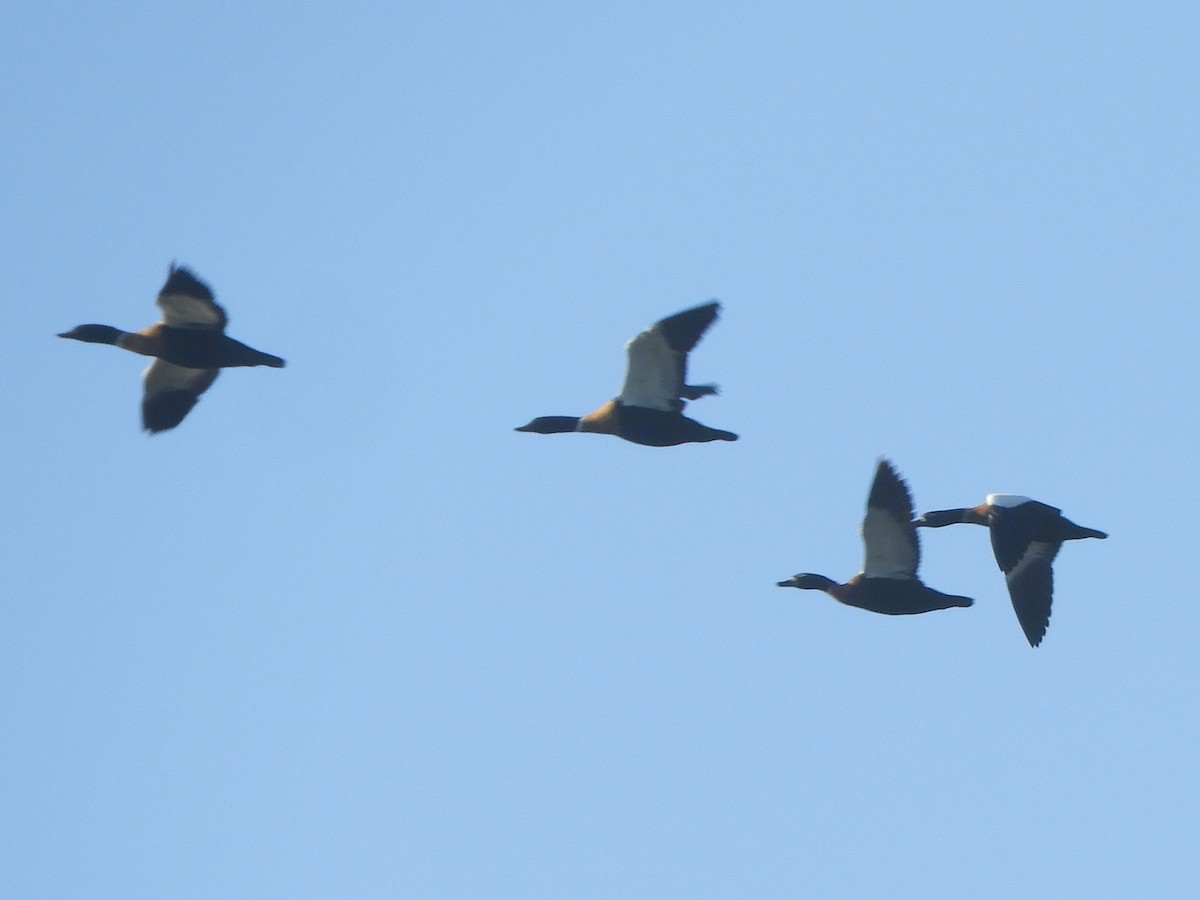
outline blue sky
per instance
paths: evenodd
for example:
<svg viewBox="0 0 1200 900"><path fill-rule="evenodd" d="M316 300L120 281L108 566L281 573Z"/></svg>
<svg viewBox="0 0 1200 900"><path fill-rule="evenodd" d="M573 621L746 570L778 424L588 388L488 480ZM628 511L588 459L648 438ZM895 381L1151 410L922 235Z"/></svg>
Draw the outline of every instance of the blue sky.
<svg viewBox="0 0 1200 900"><path fill-rule="evenodd" d="M0 15L5 294L6 598L0 630L0 894L10 897L1187 897L1197 883L1196 536L1184 513L1194 494L1198 215L1196 7L1185 3L842 4L245 4L11 4ZM975 596L975 608L898 619L773 585L800 570L846 579L859 568L862 508L880 454L908 478L919 510L980 503L987 492L1027 493L1112 536L1063 548L1051 627L1041 649L1026 646L981 528L926 533L922 576L939 590ZM194 267L229 309L231 335L288 360L288 368L227 371L178 430L150 438L138 431L141 358L52 336L82 321L143 328L172 259ZM514 434L533 415L587 413L620 389L624 341L656 319L716 296L725 312L692 357L691 378L724 388L690 409L702 422L742 434L741 442L653 450L602 437Z"/></svg>

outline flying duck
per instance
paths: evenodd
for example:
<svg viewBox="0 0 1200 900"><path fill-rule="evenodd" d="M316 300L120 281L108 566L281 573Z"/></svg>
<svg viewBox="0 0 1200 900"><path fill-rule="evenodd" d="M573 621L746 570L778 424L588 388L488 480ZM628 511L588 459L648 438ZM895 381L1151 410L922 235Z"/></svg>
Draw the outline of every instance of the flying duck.
<svg viewBox="0 0 1200 900"><path fill-rule="evenodd" d="M172 264L168 278L155 301L163 312L162 321L138 332L125 332L108 325L84 324L57 336L90 343L110 344L156 359L143 374L144 389L142 408L143 428L153 434L178 426L216 379L220 368L254 366L285 367L283 359L254 349L224 334L228 319L224 309L217 303L210 288L185 267Z"/></svg>
<svg viewBox="0 0 1200 900"><path fill-rule="evenodd" d="M1053 590L1052 564L1064 541L1091 538L1105 539L1108 535L1101 531L1080 526L1064 517L1059 509L1023 496L1010 494L989 494L985 503L977 507L928 512L915 522L916 526L935 528L961 523L971 523L988 527L996 562L1003 573L1017 618L1030 645L1035 648L1041 643L1049 624Z"/></svg>
<svg viewBox="0 0 1200 900"><path fill-rule="evenodd" d="M864 570L842 585L822 575L803 573L781 582L777 586L824 591L843 604L887 615L910 615L957 607L970 607L974 601L968 597L945 594L923 584L917 575L920 559L919 539L912 522L913 512L912 500L906 484L886 459L880 459L870 492L861 532L865 548Z"/></svg>
<svg viewBox="0 0 1200 900"><path fill-rule="evenodd" d="M542 416L514 430L543 434L578 432L612 434L632 442L649 446L672 446L686 443L737 440L736 434L706 426L682 414L686 401L718 393L716 385L686 385L687 356L718 315L719 303L714 301L676 314L660 320L627 343L627 366L624 384L619 395L593 412L582 417L564 416Z"/></svg>

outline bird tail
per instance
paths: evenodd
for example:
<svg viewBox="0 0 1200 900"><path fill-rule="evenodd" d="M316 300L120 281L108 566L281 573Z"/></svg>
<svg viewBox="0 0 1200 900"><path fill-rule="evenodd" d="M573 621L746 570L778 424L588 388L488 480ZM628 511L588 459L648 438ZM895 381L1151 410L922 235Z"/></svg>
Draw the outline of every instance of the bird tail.
<svg viewBox="0 0 1200 900"><path fill-rule="evenodd" d="M1109 535L1102 531L1078 525L1070 520L1064 520L1069 527L1063 540L1073 540L1089 538L1106 539Z"/></svg>

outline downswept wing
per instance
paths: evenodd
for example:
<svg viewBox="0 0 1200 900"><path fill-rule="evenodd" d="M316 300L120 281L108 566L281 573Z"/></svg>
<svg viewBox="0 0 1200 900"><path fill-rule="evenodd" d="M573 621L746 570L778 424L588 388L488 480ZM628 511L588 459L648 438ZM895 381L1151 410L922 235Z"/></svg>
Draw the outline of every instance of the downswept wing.
<svg viewBox="0 0 1200 900"><path fill-rule="evenodd" d="M1001 571L1007 574L1013 571L1019 564L1045 522L1059 519L1061 510L1047 504L1032 500L1015 507L992 506L989 516L989 531L995 559Z"/></svg>
<svg viewBox="0 0 1200 900"><path fill-rule="evenodd" d="M155 302L163 311L163 322L167 327L224 331L228 321L225 310L217 303L210 288L185 267L172 265L168 278Z"/></svg>
<svg viewBox="0 0 1200 900"><path fill-rule="evenodd" d="M1051 611L1053 588L1052 564L1062 543L1033 541L1017 563L1005 576L1010 597L1019 622L1031 646L1038 646L1047 630Z"/></svg>
<svg viewBox="0 0 1200 900"><path fill-rule="evenodd" d="M627 342L627 368L625 380L618 398L622 404L670 412L680 412L684 408L687 356L718 316L719 302L710 302L663 319ZM715 391L702 389L696 396Z"/></svg>
<svg viewBox="0 0 1200 900"><path fill-rule="evenodd" d="M865 552L863 573L866 577L906 580L915 579L920 560L919 540L912 522L913 514L912 500L906 485L887 460L880 459L872 486L862 529Z"/></svg>
<svg viewBox="0 0 1200 900"><path fill-rule="evenodd" d="M192 369L179 366L157 358L143 375L144 387L142 410L143 428L152 434L171 429L179 425L196 404L199 398L213 383L219 373L219 369Z"/></svg>

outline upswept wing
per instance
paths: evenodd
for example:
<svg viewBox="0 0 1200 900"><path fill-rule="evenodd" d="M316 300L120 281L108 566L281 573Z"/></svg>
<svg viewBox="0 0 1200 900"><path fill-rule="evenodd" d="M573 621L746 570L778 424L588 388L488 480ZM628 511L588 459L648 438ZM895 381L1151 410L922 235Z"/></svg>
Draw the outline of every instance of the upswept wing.
<svg viewBox="0 0 1200 900"><path fill-rule="evenodd" d="M912 523L913 509L911 496L905 483L886 459L880 459L872 486L862 529L865 552L863 573L867 578L915 579L920 560L919 539Z"/></svg>
<svg viewBox="0 0 1200 900"><path fill-rule="evenodd" d="M223 331L228 321L225 311L216 301L210 288L185 267L172 265L168 279L161 290L156 302L163 312L163 323L169 327Z"/></svg>
<svg viewBox="0 0 1200 900"><path fill-rule="evenodd" d="M719 303L711 302L663 319L627 342L627 367L625 380L618 398L622 404L679 413L684 407L683 396L702 396L716 390L703 388L685 393L687 356L718 316Z"/></svg>

